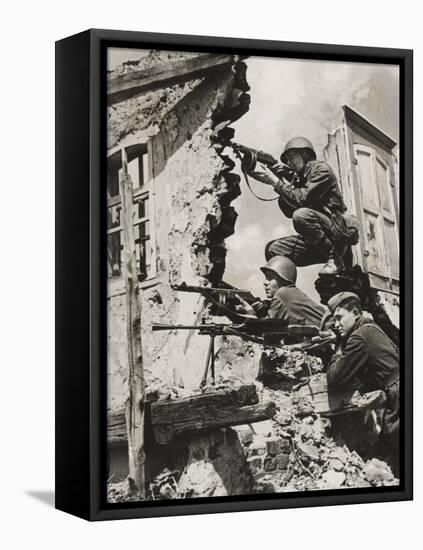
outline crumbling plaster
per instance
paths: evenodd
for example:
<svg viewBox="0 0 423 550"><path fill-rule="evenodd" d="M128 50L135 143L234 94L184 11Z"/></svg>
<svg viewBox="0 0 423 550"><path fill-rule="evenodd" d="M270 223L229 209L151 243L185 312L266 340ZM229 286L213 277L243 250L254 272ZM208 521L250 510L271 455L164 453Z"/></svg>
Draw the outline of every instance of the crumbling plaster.
<svg viewBox="0 0 423 550"><path fill-rule="evenodd" d="M226 251L223 240L233 232L236 214L230 203L239 193L239 176L232 173L233 163L223 153L226 142L234 134L227 125L248 110L249 99L244 64L235 57L233 64L213 71L205 78L146 93L118 104L109 108L109 151L150 138L153 164L152 201L155 216L156 276L150 287L142 289L142 342L146 383L174 384L189 387L198 387L203 371L209 339L192 331L151 332L151 323L198 324L204 311L203 299L200 295L174 292L170 285L183 282L199 285L220 279L224 271ZM125 297L122 291L108 297L108 407L117 410L123 406L127 396Z"/></svg>

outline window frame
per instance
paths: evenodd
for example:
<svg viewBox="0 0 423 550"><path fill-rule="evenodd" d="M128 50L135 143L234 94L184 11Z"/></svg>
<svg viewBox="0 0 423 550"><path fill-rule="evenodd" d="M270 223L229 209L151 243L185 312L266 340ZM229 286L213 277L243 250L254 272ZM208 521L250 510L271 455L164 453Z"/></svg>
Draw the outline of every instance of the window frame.
<svg viewBox="0 0 423 550"><path fill-rule="evenodd" d="M135 207L141 199L148 198L149 202L149 216L140 218L136 215L133 225L135 227L144 221L148 221L150 224L149 240L151 252L150 273L146 279L138 282L139 288L147 288L156 284L157 280L156 243L155 218L154 185L153 151L151 138L122 144L110 150L107 156L108 161L120 151L121 159L123 151L136 146L137 147L145 148L144 154L148 154L148 168L147 177L142 187L133 188L133 198ZM125 292L125 280L121 270L120 276L112 277L107 276L107 293L109 297ZM106 207L108 209L113 206L117 206L121 204L122 200L120 192L119 194L112 197L107 196ZM123 231L121 225L118 227L107 229L107 235Z"/></svg>

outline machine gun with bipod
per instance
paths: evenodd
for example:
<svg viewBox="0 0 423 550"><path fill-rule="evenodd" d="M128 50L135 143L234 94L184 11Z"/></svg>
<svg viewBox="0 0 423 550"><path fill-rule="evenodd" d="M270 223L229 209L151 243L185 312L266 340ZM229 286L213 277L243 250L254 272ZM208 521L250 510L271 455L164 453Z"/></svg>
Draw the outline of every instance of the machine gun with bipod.
<svg viewBox="0 0 423 550"><path fill-rule="evenodd" d="M293 349L299 349L306 351L314 349L318 346L326 345L333 342L335 338L334 334L329 331L322 332L315 325L297 324L290 324L278 319L266 319L248 318L237 324L226 324L204 323L194 325L152 324L152 331L195 330L201 335L206 335L210 337L210 342L207 354L204 372L200 385L202 389L206 384L209 371L211 372L213 384L215 380L215 338L222 335L239 337L246 341L279 348L287 347Z"/></svg>

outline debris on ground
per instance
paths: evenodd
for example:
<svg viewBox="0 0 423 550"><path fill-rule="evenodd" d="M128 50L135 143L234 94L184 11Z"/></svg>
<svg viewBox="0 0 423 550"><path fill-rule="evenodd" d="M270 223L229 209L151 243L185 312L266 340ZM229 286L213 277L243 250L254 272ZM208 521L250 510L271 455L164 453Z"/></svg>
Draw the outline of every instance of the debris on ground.
<svg viewBox="0 0 423 550"><path fill-rule="evenodd" d="M345 442L334 429L333 425L339 418L330 418L317 412L314 401L303 389L315 377L324 376L322 363L319 358L308 356L304 352L279 350L265 353L273 363L273 372L277 372L285 384L269 387L261 382L254 382L260 402L271 401L276 404L276 414L269 420L207 432L200 432L198 436L186 439L184 460L179 462L177 468L173 467L178 461L173 459L150 479L147 489L148 498L152 500L163 500L210 496L224 496L232 494L265 493L282 493L334 489L393 486L399 484L387 462L375 452L372 457L372 441L365 456ZM190 391L177 387L170 388L160 384L148 388L149 401L168 400L199 394L201 390ZM119 483L109 482L108 502L116 502L134 500L127 481ZM350 404L357 414L365 414L359 410L370 403L383 404L383 396L376 393L365 396L353 391ZM232 375L218 375L215 384L209 384L202 390L207 392L239 387L246 384ZM165 454L171 456L174 448L170 445ZM357 421L355 417L350 420L356 432Z"/></svg>

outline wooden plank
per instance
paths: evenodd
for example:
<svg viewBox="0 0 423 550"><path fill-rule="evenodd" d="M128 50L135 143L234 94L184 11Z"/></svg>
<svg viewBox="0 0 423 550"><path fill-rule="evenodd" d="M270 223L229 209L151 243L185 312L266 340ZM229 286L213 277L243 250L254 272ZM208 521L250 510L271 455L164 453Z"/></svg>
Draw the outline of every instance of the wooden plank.
<svg viewBox="0 0 423 550"><path fill-rule="evenodd" d="M127 444L127 435L126 424L125 411L126 410L122 409L118 411L108 411L107 418L107 438L108 444L116 444L123 443Z"/></svg>
<svg viewBox="0 0 423 550"><path fill-rule="evenodd" d="M298 396L310 399L313 403L316 413L321 414L332 413L344 409L350 401L355 390L340 391L336 390L328 390L326 374L321 374L310 379L309 383L298 390Z"/></svg>
<svg viewBox="0 0 423 550"><path fill-rule="evenodd" d="M383 391L375 391L360 395L355 389L337 390L327 388L327 379L325 374L320 374L311 379L308 384L303 386L297 391L297 395L311 400L314 406L315 412L324 416L334 416L358 412L367 409L373 409L383 406L386 399L386 397Z"/></svg>
<svg viewBox="0 0 423 550"><path fill-rule="evenodd" d="M147 69L134 71L119 75L112 74L108 79L107 89L108 105L114 104L144 92L186 81L191 79L198 78L202 76L211 69L220 67L234 62L234 56L230 55L214 54L202 54L186 60L163 63Z"/></svg>
<svg viewBox="0 0 423 550"><path fill-rule="evenodd" d="M145 456L144 445L145 389L141 335L141 302L139 295L136 256L136 249L133 224L133 216L134 210L132 188L132 182L127 170L127 163L126 152L122 148L122 176L121 181L122 203L122 220L124 248L123 252L124 262L123 261L126 293L126 320L127 328L128 374L129 395L125 410L128 445L129 476L133 481L137 491L137 496L143 501L145 497Z"/></svg>
<svg viewBox="0 0 423 550"><path fill-rule="evenodd" d="M240 407L229 407L217 408L208 416L210 417L170 424L158 424L153 426L153 430L156 441L161 445L169 444L175 436L186 435L204 430L212 430L239 425L249 424L260 421L272 418L276 412L276 404L270 401L268 402L262 402L255 405Z"/></svg>
<svg viewBox="0 0 423 550"><path fill-rule="evenodd" d="M253 405L258 403L258 396L254 385L246 385L239 388L234 388L206 393L192 396L185 398L166 401L158 401L152 404L151 411L152 424L167 424L178 423L193 420L201 420L212 414L216 408L222 407L241 407L247 405Z"/></svg>
<svg viewBox="0 0 423 550"><path fill-rule="evenodd" d="M153 429L159 433L159 438L163 441L170 441L175 434L194 429L209 429L254 422L272 417L274 413L270 414L267 403L263 409L262 404L258 404L258 396L254 385L248 385L236 388L206 393L181 399L166 401L165 400L146 404L150 406ZM113 411L108 411L107 430L108 444L126 443L127 437L125 422L125 414L123 410Z"/></svg>

